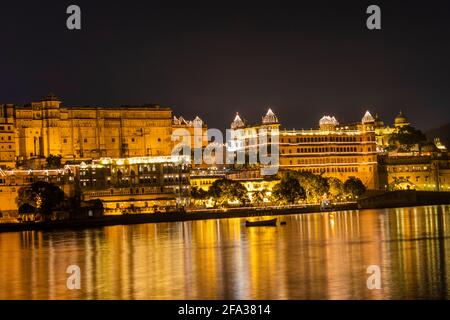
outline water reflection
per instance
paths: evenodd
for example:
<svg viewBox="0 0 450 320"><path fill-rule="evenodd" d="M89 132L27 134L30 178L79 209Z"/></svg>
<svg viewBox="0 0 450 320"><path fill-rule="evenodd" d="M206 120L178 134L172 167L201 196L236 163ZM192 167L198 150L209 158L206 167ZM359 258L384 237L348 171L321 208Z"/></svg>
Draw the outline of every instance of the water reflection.
<svg viewBox="0 0 450 320"><path fill-rule="evenodd" d="M450 249L450 205L411 208L355 211L286 216L280 218L288 223L280 227L246 228L243 219L235 219L109 227L74 231L0 233L0 299L383 299L448 298L448 282ZM366 270L369 265L380 265L382 272L382 290L368 290L366 284L367 276ZM80 266L82 290L71 291L66 288L67 267L74 264Z"/></svg>

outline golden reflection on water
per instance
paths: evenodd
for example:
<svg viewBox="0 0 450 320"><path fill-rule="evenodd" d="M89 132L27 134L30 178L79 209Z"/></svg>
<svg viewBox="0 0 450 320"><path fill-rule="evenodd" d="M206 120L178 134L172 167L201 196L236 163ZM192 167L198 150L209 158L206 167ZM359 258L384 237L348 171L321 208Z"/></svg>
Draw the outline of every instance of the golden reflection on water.
<svg viewBox="0 0 450 320"><path fill-rule="evenodd" d="M286 221L288 225L275 227L245 228L245 219L232 219L110 227L72 231L0 233L0 299L383 299L448 298L450 257L450 206L430 206L426 207L337 212L283 216L278 220ZM380 265L382 274L382 290L368 290L366 283L368 275L366 271L369 265ZM78 265L81 270L81 290L68 290L66 286L67 276L66 270L69 265Z"/></svg>

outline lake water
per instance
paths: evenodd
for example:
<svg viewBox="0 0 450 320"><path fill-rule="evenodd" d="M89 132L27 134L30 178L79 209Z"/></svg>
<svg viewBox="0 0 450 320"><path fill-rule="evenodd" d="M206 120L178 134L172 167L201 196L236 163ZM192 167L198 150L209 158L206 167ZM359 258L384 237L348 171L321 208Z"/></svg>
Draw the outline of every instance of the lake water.
<svg viewBox="0 0 450 320"><path fill-rule="evenodd" d="M30 231L0 234L0 299L413 299L432 298L447 299L449 294L450 251L450 206L421 207L337 212L281 216L278 221L287 221L286 226L245 228L245 219L232 219L106 227L85 230L45 232ZM382 289L368 290L367 285L367 268L371 265L379 265L381 272ZM79 265L81 272L81 290L68 290L66 283L69 276L66 272L69 265Z"/></svg>

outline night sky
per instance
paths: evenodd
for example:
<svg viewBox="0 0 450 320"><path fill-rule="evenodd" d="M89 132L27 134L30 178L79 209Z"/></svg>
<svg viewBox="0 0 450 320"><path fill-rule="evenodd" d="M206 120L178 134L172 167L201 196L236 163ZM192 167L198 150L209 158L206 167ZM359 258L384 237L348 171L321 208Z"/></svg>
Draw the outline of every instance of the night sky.
<svg viewBox="0 0 450 320"><path fill-rule="evenodd" d="M403 110L413 124L424 130L437 127L450 121L450 1L444 1L309 1L304 4L300 1L125 1L2 1L0 5L0 103L22 104L37 100L52 91L63 99L63 105L119 105L152 103L173 107L174 114L192 118L198 114L209 126L223 129L228 126L237 111L250 122L257 122L271 105L285 128L313 128L324 113L334 115L342 122L359 121L367 108L390 124L399 110ZM82 12L82 31L69 31L66 27L66 7L71 4L80 5ZM382 31L371 31L366 28L366 9L369 4L378 4L382 11Z"/></svg>

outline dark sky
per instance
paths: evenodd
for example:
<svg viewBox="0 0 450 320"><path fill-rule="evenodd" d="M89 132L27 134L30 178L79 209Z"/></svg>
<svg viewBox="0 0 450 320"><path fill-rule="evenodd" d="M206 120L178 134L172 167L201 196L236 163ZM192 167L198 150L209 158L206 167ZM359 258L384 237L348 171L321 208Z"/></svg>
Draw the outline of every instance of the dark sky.
<svg viewBox="0 0 450 320"><path fill-rule="evenodd" d="M26 103L40 98L51 91L61 97L65 105L117 105L155 103L173 108L175 114L191 118L198 114L212 127L226 128L238 110L249 122L257 122L270 104L285 128L313 128L323 114L333 114L342 122L358 121L367 108L390 123L400 109L421 129L434 128L450 121L450 1L444 1L322 1L202 1L62 1L34 1L1 1L0 9L0 103ZM66 30L66 6L77 3L82 9L82 31ZM369 31L366 27L366 9L369 4L378 4L382 10L382 31Z"/></svg>

